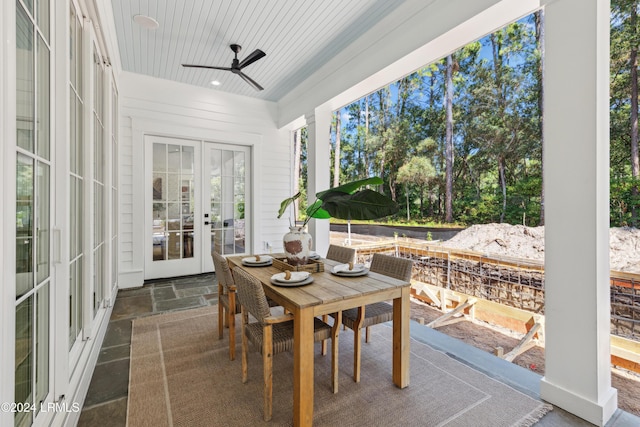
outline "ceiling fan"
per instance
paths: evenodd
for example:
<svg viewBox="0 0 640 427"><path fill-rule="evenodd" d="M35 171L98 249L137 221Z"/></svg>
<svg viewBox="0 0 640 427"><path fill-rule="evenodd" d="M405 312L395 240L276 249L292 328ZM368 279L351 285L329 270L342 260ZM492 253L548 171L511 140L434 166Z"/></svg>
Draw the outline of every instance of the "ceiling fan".
<svg viewBox="0 0 640 427"><path fill-rule="evenodd" d="M230 48L234 52L235 56L230 67L224 67L188 64L182 64L183 67L201 68L222 70L229 71L238 75L258 91L264 90L260 85L241 71L242 69L262 58L267 55L262 50L258 49L254 50L251 54L241 61L238 60L238 53L242 49L240 45L231 43Z"/></svg>

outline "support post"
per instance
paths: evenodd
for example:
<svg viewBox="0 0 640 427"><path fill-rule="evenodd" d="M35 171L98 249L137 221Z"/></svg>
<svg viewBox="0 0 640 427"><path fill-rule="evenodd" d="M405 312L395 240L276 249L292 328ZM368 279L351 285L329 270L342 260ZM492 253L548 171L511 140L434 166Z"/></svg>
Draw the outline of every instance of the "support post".
<svg viewBox="0 0 640 427"><path fill-rule="evenodd" d="M544 94L544 128L545 232L545 310L547 327L545 334L545 375L541 383L541 398L599 426L605 425L617 408L617 392L611 385L610 347L609 254L609 48L610 0L554 0L547 2L545 9L546 31Z"/></svg>
<svg viewBox="0 0 640 427"><path fill-rule="evenodd" d="M329 188L330 184L330 141L331 111L327 108L316 108L314 111L305 115L307 123L308 138L307 155L308 161L307 168L308 184L307 191L308 205L316 201L315 194ZM308 224L308 231L312 235L314 248L316 252L323 254L328 250L330 235L329 220L322 220L312 219Z"/></svg>

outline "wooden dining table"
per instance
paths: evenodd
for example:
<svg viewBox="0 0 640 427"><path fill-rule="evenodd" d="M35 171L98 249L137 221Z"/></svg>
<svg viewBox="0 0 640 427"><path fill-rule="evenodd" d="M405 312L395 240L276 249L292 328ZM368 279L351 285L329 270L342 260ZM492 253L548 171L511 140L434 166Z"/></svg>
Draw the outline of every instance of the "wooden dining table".
<svg viewBox="0 0 640 427"><path fill-rule="evenodd" d="M297 287L276 286L271 283L271 276L282 271L272 265L264 267L251 267L243 265L242 260L248 255L227 257L231 269L241 268L260 280L267 296L293 314L294 320L293 426L311 426L313 422L314 390L314 317L339 312L344 310L382 301L393 301L392 379L395 385L400 388L409 386L409 372L410 338L409 333L410 311L410 283L369 271L365 276L349 277L333 275L330 270L339 262L325 259L320 260L324 265L324 271L313 273L313 283ZM277 254L272 256L280 258Z"/></svg>

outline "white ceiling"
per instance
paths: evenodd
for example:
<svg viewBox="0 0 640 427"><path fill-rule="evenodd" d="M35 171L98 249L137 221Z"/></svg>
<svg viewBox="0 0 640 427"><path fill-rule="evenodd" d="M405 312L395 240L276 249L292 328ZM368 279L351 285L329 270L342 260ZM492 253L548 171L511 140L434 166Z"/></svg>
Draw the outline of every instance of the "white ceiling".
<svg viewBox="0 0 640 427"><path fill-rule="evenodd" d="M123 72L127 71L190 84L213 90L218 90L273 101L277 101L406 0L117 0L111 0ZM234 55L228 45L236 43L243 47L237 58L241 60L256 49L262 49L267 56L244 68L243 72L264 87L263 91L257 91L239 77L228 71L182 68L183 63L230 67ZM144 30L132 20L138 13L158 20L159 28L155 30ZM212 87L211 80L218 80L222 85Z"/></svg>

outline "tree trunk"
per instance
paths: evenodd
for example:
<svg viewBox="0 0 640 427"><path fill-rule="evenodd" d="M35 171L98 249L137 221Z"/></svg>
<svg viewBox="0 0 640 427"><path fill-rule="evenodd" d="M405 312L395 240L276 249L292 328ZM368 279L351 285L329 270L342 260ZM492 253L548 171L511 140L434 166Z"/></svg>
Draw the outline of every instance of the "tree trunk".
<svg viewBox="0 0 640 427"><path fill-rule="evenodd" d="M540 212L539 225L544 227L545 221L545 188L544 173L545 169L544 164L544 105L544 81L545 59L544 50L545 40L544 17L544 10L542 9L535 13L536 31L536 39L537 47L540 53L539 73L538 84L538 102L539 128L541 144L541 184L540 207Z"/></svg>
<svg viewBox="0 0 640 427"><path fill-rule="evenodd" d="M446 130L445 141L446 147L445 151L446 163L446 167L445 174L446 178L445 201L445 222L449 223L453 222L452 202L453 194L453 168L454 164L453 129L453 115L452 111L453 97L453 60L452 55L448 55L446 61Z"/></svg>
<svg viewBox="0 0 640 427"><path fill-rule="evenodd" d="M294 162L293 173L294 177L293 190L293 194L297 194L300 190L299 186L300 182L301 168L301 129L297 129L294 134ZM299 212L299 198L294 201L294 216ZM298 219L295 217L294 221Z"/></svg>
<svg viewBox="0 0 640 427"><path fill-rule="evenodd" d="M409 192L408 185L405 185L406 200L407 218L408 223L410 220L410 207Z"/></svg>
<svg viewBox="0 0 640 427"><path fill-rule="evenodd" d="M631 204L632 208L632 226L636 227L638 224L638 212L637 203L639 191L637 181L640 175L640 168L638 144L638 51L638 47L636 43L632 41L631 46L630 58L631 98L631 113L630 117L631 133L630 137L631 145L631 159L633 183L632 190L633 199ZM630 23L633 33L632 40L637 40L636 28L637 24L637 12L638 2L634 1L631 6Z"/></svg>
<svg viewBox="0 0 640 427"><path fill-rule="evenodd" d="M369 125L369 96L365 96L365 124L364 147L368 147ZM362 177L363 179L368 177L370 168L369 160L368 149L365 149L364 164L364 169Z"/></svg>
<svg viewBox="0 0 640 427"><path fill-rule="evenodd" d="M506 211L507 199L506 179L505 172L505 168L504 159L501 155L498 159L499 177L500 185L502 193L502 209L500 217L500 223L503 223Z"/></svg>
<svg viewBox="0 0 640 427"><path fill-rule="evenodd" d="M338 187L340 184L340 169L341 147L341 123L340 110L337 110L336 115L336 135L334 157L334 172L333 187Z"/></svg>

